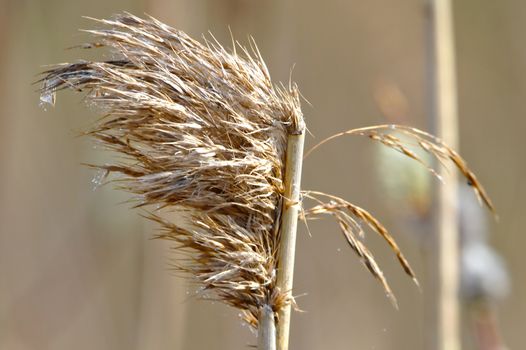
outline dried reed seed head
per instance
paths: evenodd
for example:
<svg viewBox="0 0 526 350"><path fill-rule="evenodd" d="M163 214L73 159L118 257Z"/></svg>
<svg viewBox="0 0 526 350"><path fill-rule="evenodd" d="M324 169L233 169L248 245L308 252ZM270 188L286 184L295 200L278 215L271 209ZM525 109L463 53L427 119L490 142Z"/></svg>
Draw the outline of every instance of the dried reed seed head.
<svg viewBox="0 0 526 350"><path fill-rule="evenodd" d="M279 227L282 205L285 152L287 135L303 132L305 126L300 107L298 88L294 84L274 86L253 40L250 52L236 42L240 54L226 51L215 39L202 44L153 18L142 19L126 13L109 20L95 20L105 28L85 31L96 37L98 41L80 46L87 49L107 47L115 59L97 62L86 61L63 64L44 72L41 101L54 104L56 90L87 91L87 102L104 112L104 117L87 133L124 157L123 161L98 167L108 173L116 173L119 187L136 195L137 206L149 205L176 210L182 218L172 223L155 213L148 217L161 225L162 231L157 237L173 241L185 255L177 267L202 284L202 290L212 290L218 299L241 310L247 323L257 328L259 310L268 304L275 312L295 301L287 293L276 288L276 273L279 244ZM394 252L406 273L416 281L414 273L390 234L370 213L338 197L318 192L303 192L304 196L318 204L302 212L303 220L327 214L335 218L346 240L372 274L381 282L392 301L396 302L383 274L372 254L360 239L363 234L361 221L383 237ZM419 130L402 126L384 125L350 130L326 139L312 149L336 137L355 134L367 136L419 162L424 163L393 131L412 137L419 147L443 162L451 161L468 180L481 200L493 210L492 204L483 188L460 156L436 138Z"/></svg>
<svg viewBox="0 0 526 350"><path fill-rule="evenodd" d="M228 52L215 40L205 40L203 44L153 18L142 19L126 13L109 20L94 20L104 28L85 31L96 37L96 42L82 45L82 48L109 48L113 59L104 61L61 64L44 73L41 100L53 104L56 90L67 89L87 92L87 101L106 115L87 133L124 157L124 161L99 167L108 172L119 174L118 183L120 187L135 194L139 206L175 207L186 213L188 220L172 223L155 214L150 217L162 225L160 237L174 241L181 249L191 253L181 263L180 268L202 283L205 290L213 290L219 299L244 311L246 321L255 326L260 306L269 305L276 311L285 303L292 302L274 291L278 239L274 228L281 209L280 201L283 190L283 173L287 134L296 132L304 127L297 86L291 83L288 87L273 85L266 67L253 41L250 51L238 44L237 51Z"/></svg>

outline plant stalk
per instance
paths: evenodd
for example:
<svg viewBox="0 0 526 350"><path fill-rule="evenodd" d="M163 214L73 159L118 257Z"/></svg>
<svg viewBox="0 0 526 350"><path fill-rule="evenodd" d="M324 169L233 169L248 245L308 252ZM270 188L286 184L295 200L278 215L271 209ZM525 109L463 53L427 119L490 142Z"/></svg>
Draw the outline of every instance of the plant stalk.
<svg viewBox="0 0 526 350"><path fill-rule="evenodd" d="M258 350L276 350L276 330L274 313L271 307L266 304L260 311L259 319L258 338Z"/></svg>
<svg viewBox="0 0 526 350"><path fill-rule="evenodd" d="M297 230L298 216L300 205L300 190L305 130L303 126L297 134L289 134L288 138L285 171L285 186L280 233L280 238L279 263L277 274L277 286L282 293L286 293L292 301L293 274L295 255L295 247ZM277 347L278 350L288 350L290 326L291 304L289 303L278 312Z"/></svg>
<svg viewBox="0 0 526 350"><path fill-rule="evenodd" d="M461 346L460 338L459 301L459 240L457 220L457 178L455 174L442 169L440 174L446 181L438 190L437 244L438 252L437 256L438 278L436 346L437 350L458 350ZM433 58L432 73L434 103L435 129L441 139L454 149L458 149L457 92L455 60L455 51L452 0L431 0L431 25Z"/></svg>

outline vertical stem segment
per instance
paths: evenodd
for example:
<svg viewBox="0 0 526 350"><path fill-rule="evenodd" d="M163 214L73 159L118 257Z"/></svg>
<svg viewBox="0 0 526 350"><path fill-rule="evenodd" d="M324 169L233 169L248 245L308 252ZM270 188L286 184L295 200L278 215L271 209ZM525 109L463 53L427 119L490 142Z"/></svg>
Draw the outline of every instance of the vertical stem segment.
<svg viewBox="0 0 526 350"><path fill-rule="evenodd" d="M293 281L293 275L295 255L295 250L300 194L300 188L304 145L305 129L301 128L300 132L296 134L289 134L287 147L285 173L285 187L280 236L279 264L277 274L277 286L281 292L291 296ZM277 350L288 350L290 323L291 306L289 303L279 311L278 315Z"/></svg>
<svg viewBox="0 0 526 350"><path fill-rule="evenodd" d="M460 350L459 313L459 267L459 243L457 219L457 180L455 175L444 170L440 173L447 181L439 188L438 214L438 235L437 239L438 257L438 313L436 341L438 350ZM431 0L433 45L434 57L433 81L434 99L436 106L436 130L443 141L454 149L458 149L457 95L452 0Z"/></svg>
<svg viewBox="0 0 526 350"><path fill-rule="evenodd" d="M259 319L258 338L258 350L276 350L276 331L274 313L271 307L266 304L260 311Z"/></svg>

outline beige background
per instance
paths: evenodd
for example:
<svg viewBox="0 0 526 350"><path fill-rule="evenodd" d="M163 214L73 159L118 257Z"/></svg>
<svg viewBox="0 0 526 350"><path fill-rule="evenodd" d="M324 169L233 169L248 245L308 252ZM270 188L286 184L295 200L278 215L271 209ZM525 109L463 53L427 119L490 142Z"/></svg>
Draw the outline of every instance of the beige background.
<svg viewBox="0 0 526 350"><path fill-rule="evenodd" d="M210 30L223 42L229 43L228 26L241 42L250 34L255 37L276 81L288 81L290 67L295 64L293 77L312 106L303 104L311 136L307 144L342 130L385 121L373 94L380 81L395 85L407 99L407 123L429 130L426 103L425 7L422 0L317 1L307 0L90 0L0 0L0 350L111 349L244 349L256 339L238 319L236 311L220 304L194 300L194 288L171 273L169 243L149 240L155 227L121 203L128 197L108 186L92 191L94 172L79 163L106 160L107 155L75 135L94 118L78 97L68 92L59 97L58 105L47 112L40 110L34 82L45 64L74 60L88 53L65 49L86 39L77 29L91 26L82 16L105 17L122 10L152 15L195 36ZM519 0L464 0L455 2L460 121L460 150L490 192L500 215L500 222L492 225L492 242L508 263L513 285L512 294L501 305L499 313L503 334L510 349L523 349L526 328L525 217L526 85L526 2ZM311 223L312 238L301 224L294 291L304 312L293 314L292 349L424 349L426 289L421 294L402 273L384 244L378 238L367 239L397 293L401 310L393 310L380 288L349 250L332 221ZM335 142L309 158L305 166L304 187L338 194L374 212L393 232L418 273L425 280L426 267L416 240L400 232L406 229L374 177L374 147L365 140L349 139ZM472 349L472 343L465 335L465 348Z"/></svg>

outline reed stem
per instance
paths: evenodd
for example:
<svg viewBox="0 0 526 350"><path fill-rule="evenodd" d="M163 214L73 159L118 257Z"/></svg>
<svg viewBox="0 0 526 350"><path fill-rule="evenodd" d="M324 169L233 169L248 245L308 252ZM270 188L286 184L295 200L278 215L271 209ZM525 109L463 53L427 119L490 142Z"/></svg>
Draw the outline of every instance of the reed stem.
<svg viewBox="0 0 526 350"><path fill-rule="evenodd" d="M438 350L458 350L461 346L460 338L459 303L458 297L459 281L459 244L457 218L457 176L443 168L440 174L446 180L444 185L440 186L438 193L438 235L437 239L438 247L437 262L438 270L437 321L436 342ZM435 127L439 137L452 148L457 149L458 140L457 95L453 22L452 0L431 0L431 15L433 49L434 57L433 72L435 111Z"/></svg>
<svg viewBox="0 0 526 350"><path fill-rule="evenodd" d="M260 311L259 319L258 338L258 350L276 350L276 329L275 322L274 313L271 307L266 304Z"/></svg>
<svg viewBox="0 0 526 350"><path fill-rule="evenodd" d="M293 282L293 276L295 253L295 246L297 230L300 194L300 189L303 154L305 131L304 127L296 134L289 134L288 138L285 171L285 186L280 237L279 264L277 274L277 286L281 292L286 293L291 297ZM277 346L278 350L288 350L290 324L291 304L289 303L278 312Z"/></svg>

